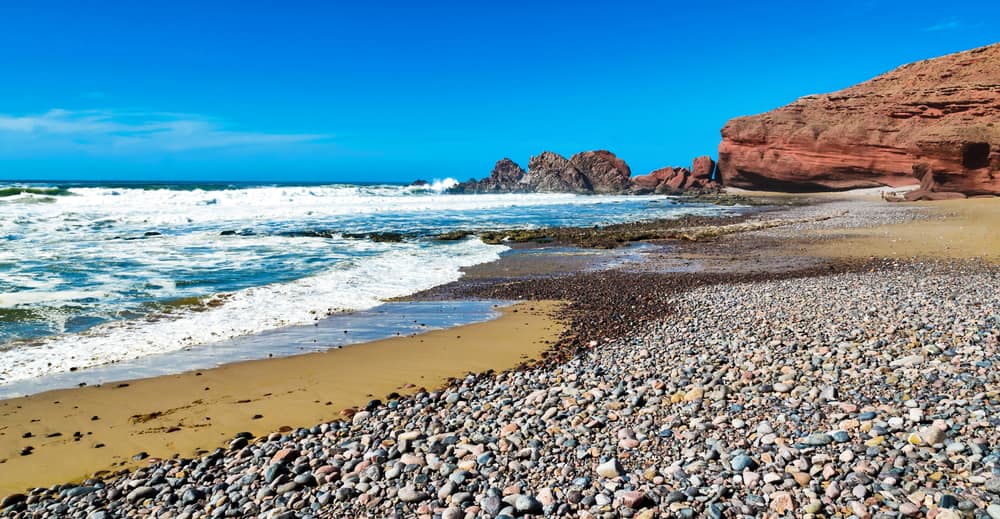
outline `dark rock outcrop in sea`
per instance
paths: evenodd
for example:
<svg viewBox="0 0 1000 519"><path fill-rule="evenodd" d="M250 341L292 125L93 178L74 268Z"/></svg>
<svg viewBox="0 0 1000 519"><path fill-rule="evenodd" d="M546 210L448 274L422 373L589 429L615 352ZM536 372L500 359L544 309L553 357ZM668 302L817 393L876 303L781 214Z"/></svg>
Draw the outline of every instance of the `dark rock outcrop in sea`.
<svg viewBox="0 0 1000 519"><path fill-rule="evenodd" d="M456 193L513 193L530 191L529 187L523 181L526 173L522 167L507 157L497 161L490 176L480 180L470 179L453 187L448 191Z"/></svg>
<svg viewBox="0 0 1000 519"><path fill-rule="evenodd" d="M534 192L596 194L678 193L687 190L719 187L712 179L715 162L708 156L695 159L692 169L682 168L664 168L643 176L632 178L630 168L626 162L608 150L578 152L568 159L552 151L545 151L531 158L527 172L507 157L497 162L490 176L480 180L470 179L451 188L450 193L521 193Z"/></svg>
<svg viewBox="0 0 1000 519"><path fill-rule="evenodd" d="M819 191L915 184L919 180L922 187L907 198L954 197L981 195L1000 195L1000 43L988 46L906 65L865 82L834 93L805 96L788 105L763 114L735 118L724 125L719 152L719 165L723 184L734 187L784 191Z"/></svg>
<svg viewBox="0 0 1000 519"><path fill-rule="evenodd" d="M587 151L575 154L569 160L570 165L578 170L587 179L591 191L598 194L620 193L629 189L631 181L631 170L625 162L610 151L603 150Z"/></svg>
<svg viewBox="0 0 1000 519"><path fill-rule="evenodd" d="M530 158L529 169L524 181L528 185L530 190L536 192L556 192L587 193L593 191L588 177L566 158L554 152L546 151Z"/></svg>

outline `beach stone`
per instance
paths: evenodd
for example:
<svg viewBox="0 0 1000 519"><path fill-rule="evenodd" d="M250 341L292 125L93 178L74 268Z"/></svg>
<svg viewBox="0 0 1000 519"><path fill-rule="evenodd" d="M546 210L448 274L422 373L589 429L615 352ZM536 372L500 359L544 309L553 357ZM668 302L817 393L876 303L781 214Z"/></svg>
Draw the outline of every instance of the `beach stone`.
<svg viewBox="0 0 1000 519"><path fill-rule="evenodd" d="M664 499L665 504L669 505L675 503L681 502L685 502L688 500L688 496L684 493L675 489L674 491L670 491Z"/></svg>
<svg viewBox="0 0 1000 519"><path fill-rule="evenodd" d="M1000 478L991 478L986 481L984 485L985 490L991 493L995 494L1000 495Z"/></svg>
<svg viewBox="0 0 1000 519"><path fill-rule="evenodd" d="M752 470L756 469L758 465L750 456L744 455L738 455L733 457L730 463L734 471L742 471L746 469Z"/></svg>
<svg viewBox="0 0 1000 519"><path fill-rule="evenodd" d="M286 466L282 463L275 463L267 467L265 471L264 478L266 483L270 483L274 481L278 476L286 472Z"/></svg>
<svg viewBox="0 0 1000 519"><path fill-rule="evenodd" d="M519 495L515 501L514 507L518 512L530 514L541 514L543 506L541 502L540 502L532 496L528 495Z"/></svg>
<svg viewBox="0 0 1000 519"><path fill-rule="evenodd" d="M93 486L88 486L84 485L71 488L63 491L62 495L68 498L75 498L84 496L89 494L98 490L98 488ZM7 506L0 502L0 508Z"/></svg>
<svg viewBox="0 0 1000 519"><path fill-rule="evenodd" d="M452 506L445 509L441 514L441 519L461 519L465 517L464 512L460 508Z"/></svg>
<svg viewBox="0 0 1000 519"><path fill-rule="evenodd" d="M777 514L782 515L795 509L795 502L791 494L786 491L778 491L780 492L775 492L770 495L770 509Z"/></svg>
<svg viewBox="0 0 1000 519"><path fill-rule="evenodd" d="M636 510L644 508L652 504L644 492L634 491L625 491L627 492L622 492L620 496L622 504L626 507Z"/></svg>
<svg viewBox="0 0 1000 519"><path fill-rule="evenodd" d="M930 426L923 429L920 433L920 437L923 442L929 445L933 445L942 443L945 437L945 431L935 426Z"/></svg>
<svg viewBox="0 0 1000 519"><path fill-rule="evenodd" d="M700 387L694 387L688 391L684 394L683 399L686 402L690 402L703 399L704 393L704 389Z"/></svg>
<svg viewBox="0 0 1000 519"><path fill-rule="evenodd" d="M282 484L278 486L275 490L276 494L281 495L297 490L299 488L299 484L295 481L291 481Z"/></svg>
<svg viewBox="0 0 1000 519"><path fill-rule="evenodd" d="M1000 504L993 503L986 507L986 511L991 519L1000 519Z"/></svg>
<svg viewBox="0 0 1000 519"><path fill-rule="evenodd" d="M832 436L828 434L822 433L817 434L813 434L805 438L803 441L806 445L815 446L824 446L829 444L833 442L834 440Z"/></svg>
<svg viewBox="0 0 1000 519"><path fill-rule="evenodd" d="M959 504L958 499L954 496L950 494L942 494L938 502L938 507L945 509L957 509Z"/></svg>
<svg viewBox="0 0 1000 519"><path fill-rule="evenodd" d="M127 502L134 503L149 498L154 497L158 492L155 488L148 486L140 486L129 492L126 498Z"/></svg>
<svg viewBox="0 0 1000 519"><path fill-rule="evenodd" d="M406 503L425 500L428 496L425 492L416 490L412 485L408 485L399 489L397 493L399 500Z"/></svg>
<svg viewBox="0 0 1000 519"><path fill-rule="evenodd" d="M499 514L501 507L503 503L499 496L487 496L480 502L482 508L484 512L490 516L495 516Z"/></svg>
<svg viewBox="0 0 1000 519"><path fill-rule="evenodd" d="M0 509L6 508L22 502L26 500L28 496L22 493L14 493L5 497L0 503Z"/></svg>
<svg viewBox="0 0 1000 519"><path fill-rule="evenodd" d="M906 356L895 360L890 362L890 367L911 367L915 366L924 362L924 356L919 354Z"/></svg>
<svg viewBox="0 0 1000 519"><path fill-rule="evenodd" d="M612 459L597 466L596 473L600 476L606 478L615 478L620 476L623 474L624 470L617 459Z"/></svg>
<svg viewBox="0 0 1000 519"><path fill-rule="evenodd" d="M186 506L195 504L205 498L204 492L199 489L193 488L189 488L182 493L181 498L181 504Z"/></svg>
<svg viewBox="0 0 1000 519"><path fill-rule="evenodd" d="M317 482L313 474L306 472L299 475L295 477L293 481L297 484L304 487L313 487L317 486Z"/></svg>
<svg viewBox="0 0 1000 519"><path fill-rule="evenodd" d="M849 504L851 510L856 517L863 518L867 518L871 516L869 511L865 504L859 501L850 501Z"/></svg>
<svg viewBox="0 0 1000 519"><path fill-rule="evenodd" d="M845 443L850 441L850 435L846 431L838 430L831 433L833 440L838 443Z"/></svg>

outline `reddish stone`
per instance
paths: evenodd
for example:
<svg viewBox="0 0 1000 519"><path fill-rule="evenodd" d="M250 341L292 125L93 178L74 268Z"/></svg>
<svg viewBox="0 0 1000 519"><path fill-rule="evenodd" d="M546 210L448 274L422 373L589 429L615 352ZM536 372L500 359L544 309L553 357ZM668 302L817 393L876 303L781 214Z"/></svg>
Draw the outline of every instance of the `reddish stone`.
<svg viewBox="0 0 1000 519"><path fill-rule="evenodd" d="M710 156L701 156L694 159L691 168L691 175L693 178L706 179L711 179L715 166L715 162Z"/></svg>
<svg viewBox="0 0 1000 519"><path fill-rule="evenodd" d="M643 492L637 491L625 491L620 494L622 505L633 510L644 508L650 506L651 502Z"/></svg>
<svg viewBox="0 0 1000 519"><path fill-rule="evenodd" d="M593 192L598 194L621 193L627 190L630 184L631 171L628 165L621 159L611 152L606 150L579 152L568 160L588 181Z"/></svg>
<svg viewBox="0 0 1000 519"><path fill-rule="evenodd" d="M271 459L271 464L283 461L292 461L299 456L299 451L295 449L286 448L278 451L274 455Z"/></svg>

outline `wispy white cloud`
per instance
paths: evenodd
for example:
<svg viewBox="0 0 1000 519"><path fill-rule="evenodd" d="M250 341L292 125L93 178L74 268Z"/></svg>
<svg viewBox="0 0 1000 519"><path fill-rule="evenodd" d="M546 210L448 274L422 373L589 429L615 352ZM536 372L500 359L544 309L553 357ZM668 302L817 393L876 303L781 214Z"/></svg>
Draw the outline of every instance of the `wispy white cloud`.
<svg viewBox="0 0 1000 519"><path fill-rule="evenodd" d="M964 24L959 20L951 17L950 19L944 20L936 24L922 28L923 31L928 32L934 32L956 30L964 27Z"/></svg>
<svg viewBox="0 0 1000 519"><path fill-rule="evenodd" d="M156 112L132 112L108 110L72 110L54 109L40 114L18 115L0 114L0 153L41 149L99 154L114 154L136 152L177 152L193 150L245 148L256 150L262 147L314 142L331 139L330 135L318 134L270 133L229 129L221 121L195 114Z"/></svg>

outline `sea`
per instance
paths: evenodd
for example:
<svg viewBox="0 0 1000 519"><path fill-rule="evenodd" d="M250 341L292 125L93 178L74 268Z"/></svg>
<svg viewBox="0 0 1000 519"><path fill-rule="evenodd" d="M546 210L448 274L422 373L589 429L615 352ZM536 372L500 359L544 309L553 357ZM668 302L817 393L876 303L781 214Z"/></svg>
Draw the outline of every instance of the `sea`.
<svg viewBox="0 0 1000 519"><path fill-rule="evenodd" d="M280 330L316 326L334 316L368 317L366 327L381 320L389 300L460 279L463 267L494 261L510 250L506 245L486 244L474 236L449 242L435 237L448 231L597 225L689 215L715 215L740 209L685 202L671 196L605 196L562 194L446 194L455 181L448 178L422 186L383 184L116 183L112 182L48 183L0 182L0 397L5 385L48 388L34 383L109 365L140 361L180 350L199 352L216 363L238 358L241 347L262 342L239 339L266 337L281 355L295 352L280 349ZM457 324L444 318L434 326Z"/></svg>

